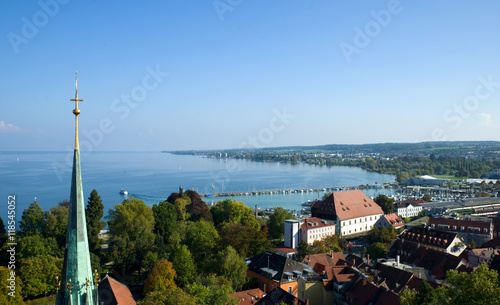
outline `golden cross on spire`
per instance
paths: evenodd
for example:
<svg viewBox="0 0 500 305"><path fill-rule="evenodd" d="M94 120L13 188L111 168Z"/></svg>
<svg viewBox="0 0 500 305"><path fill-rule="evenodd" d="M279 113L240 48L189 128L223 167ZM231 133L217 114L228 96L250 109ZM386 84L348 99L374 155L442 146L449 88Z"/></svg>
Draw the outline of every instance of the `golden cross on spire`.
<svg viewBox="0 0 500 305"><path fill-rule="evenodd" d="M76 78L75 85L76 88L75 99L70 99L70 101L75 101L75 110L74 108L73 113L76 115L74 116L78 116L79 113L80 115L80 110L78 108L78 102L83 101L82 99L78 99L78 93L77 80L78 82L77 75L77 71L75 71Z"/></svg>

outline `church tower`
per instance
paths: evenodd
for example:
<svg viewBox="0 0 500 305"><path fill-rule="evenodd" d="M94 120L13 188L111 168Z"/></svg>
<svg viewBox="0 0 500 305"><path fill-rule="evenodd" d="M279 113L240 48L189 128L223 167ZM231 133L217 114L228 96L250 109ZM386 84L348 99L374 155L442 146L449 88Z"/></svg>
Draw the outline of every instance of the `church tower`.
<svg viewBox="0 0 500 305"><path fill-rule="evenodd" d="M78 103L84 100L78 99L77 76L76 74L76 88L75 99L69 100L75 102L75 109L72 111L75 116L75 143L72 176L69 211L66 242L62 275L58 284L58 288L56 302L57 305L97 305L97 286L94 282L94 275L92 272L87 235L87 230L80 162L80 156L78 134L78 116L81 112L78 108Z"/></svg>

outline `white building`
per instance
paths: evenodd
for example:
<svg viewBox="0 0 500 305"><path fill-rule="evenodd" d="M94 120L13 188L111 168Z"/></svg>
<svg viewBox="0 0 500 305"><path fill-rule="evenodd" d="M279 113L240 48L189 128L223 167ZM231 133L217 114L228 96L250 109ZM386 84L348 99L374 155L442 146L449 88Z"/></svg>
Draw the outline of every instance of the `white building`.
<svg viewBox="0 0 500 305"><path fill-rule="evenodd" d="M301 222L298 220L285 220L284 229L284 247L293 249L297 248L300 242L300 228Z"/></svg>
<svg viewBox="0 0 500 305"><path fill-rule="evenodd" d="M284 231L284 244L285 248L291 248L293 249L299 246L300 241L304 241L309 244L312 244L315 240L320 240L328 236L335 235L335 223L324 220L317 218L313 217L305 220L285 220Z"/></svg>
<svg viewBox="0 0 500 305"><path fill-rule="evenodd" d="M417 216L423 209L423 207L419 204L426 203L424 200L415 200L409 199L397 204L396 207L396 212L398 216L402 218L413 217Z"/></svg>
<svg viewBox="0 0 500 305"><path fill-rule="evenodd" d="M398 229L404 227L404 224L401 218L395 213L390 213L392 214L387 214L380 218L378 222L376 223L376 227L380 229L380 228L385 227L387 228L392 226L393 228Z"/></svg>
<svg viewBox="0 0 500 305"><path fill-rule="evenodd" d="M327 197L325 200L316 202L312 205L311 210L312 216L336 221L336 233L341 236L359 235L363 235L373 228L379 219L383 217L384 213L380 206L375 203L372 199L359 190L354 191L336 192Z"/></svg>
<svg viewBox="0 0 500 305"><path fill-rule="evenodd" d="M300 229L300 239L304 241L309 244L313 244L314 241L323 239L328 236L335 235L335 223L320 219L321 218L312 217L307 219L304 223L301 224Z"/></svg>
<svg viewBox="0 0 500 305"><path fill-rule="evenodd" d="M413 177L409 178L402 182L402 184L407 185L431 186L444 186L450 182L450 180L448 179L440 179L427 175L423 175L425 176L417 177Z"/></svg>

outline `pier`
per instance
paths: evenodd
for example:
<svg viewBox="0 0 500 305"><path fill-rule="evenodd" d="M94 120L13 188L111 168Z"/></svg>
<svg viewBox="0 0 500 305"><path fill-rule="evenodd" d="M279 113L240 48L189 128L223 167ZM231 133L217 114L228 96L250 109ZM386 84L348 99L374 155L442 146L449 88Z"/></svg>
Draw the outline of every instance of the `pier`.
<svg viewBox="0 0 500 305"><path fill-rule="evenodd" d="M255 191L233 192L212 193L204 194L200 194L201 197L222 197L245 196L270 195L279 194L305 193L324 192L335 192L351 190L377 189L394 188L392 185L359 185L361 186L339 187L328 187L310 188L296 189L274 190Z"/></svg>

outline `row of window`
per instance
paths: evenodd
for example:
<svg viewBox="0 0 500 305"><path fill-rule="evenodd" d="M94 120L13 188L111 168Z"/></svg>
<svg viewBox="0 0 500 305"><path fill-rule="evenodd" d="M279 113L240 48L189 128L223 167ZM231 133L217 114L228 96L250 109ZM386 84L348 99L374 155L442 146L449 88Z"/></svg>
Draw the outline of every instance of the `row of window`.
<svg viewBox="0 0 500 305"><path fill-rule="evenodd" d="M358 223L357 222L361 223L363 222L363 218L361 218L358 222L357 219L354 219L354 224ZM371 216L369 217L369 221L372 221L372 217L373 217L373 220L377 220L377 216ZM367 222L368 221L368 217L365 217L364 220L364 222ZM345 226L347 221L343 221L342 224L344 226ZM349 219L348 224L351 225L351 220L350 221Z"/></svg>
<svg viewBox="0 0 500 305"><path fill-rule="evenodd" d="M322 234L310 235L309 234L309 239L313 239L320 238L332 235L332 233L320 233Z"/></svg>
<svg viewBox="0 0 500 305"><path fill-rule="evenodd" d="M352 230L348 230L348 234L350 234L358 232L356 228L353 231L355 232L352 232ZM362 226L359 231L360 232L367 231L368 229L367 225L366 227L365 225L365 230L363 230ZM346 231L344 231L343 230L342 235L346 235ZM373 229L373 225L371 225L369 229Z"/></svg>

